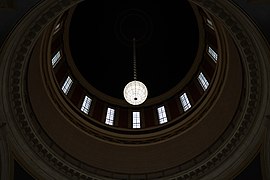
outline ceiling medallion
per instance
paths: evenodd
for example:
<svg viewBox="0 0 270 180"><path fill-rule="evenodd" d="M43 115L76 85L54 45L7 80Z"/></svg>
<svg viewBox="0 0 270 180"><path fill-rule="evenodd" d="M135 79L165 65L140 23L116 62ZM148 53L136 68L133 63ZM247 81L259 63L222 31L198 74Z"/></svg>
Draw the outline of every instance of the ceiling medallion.
<svg viewBox="0 0 270 180"><path fill-rule="evenodd" d="M133 105L139 105L141 104L147 99L148 93L147 87L140 81L137 80L136 63L136 57L135 38L133 38L133 64L134 80L128 83L125 87L123 92L125 100L130 104Z"/></svg>

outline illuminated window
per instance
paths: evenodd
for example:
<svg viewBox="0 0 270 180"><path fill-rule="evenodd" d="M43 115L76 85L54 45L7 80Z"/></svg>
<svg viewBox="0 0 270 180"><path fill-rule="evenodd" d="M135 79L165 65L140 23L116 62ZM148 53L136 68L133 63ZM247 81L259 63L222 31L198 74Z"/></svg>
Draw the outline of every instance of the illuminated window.
<svg viewBox="0 0 270 180"><path fill-rule="evenodd" d="M92 100L87 96L85 96L84 100L81 107L81 111L85 113L86 114L90 113L89 112L90 107L91 103Z"/></svg>
<svg viewBox="0 0 270 180"><path fill-rule="evenodd" d="M61 58L61 53L59 50L53 57L51 62L52 62L53 69L55 67Z"/></svg>
<svg viewBox="0 0 270 180"><path fill-rule="evenodd" d="M207 24L210 28L214 30L214 28L213 24L211 20L207 18L206 20Z"/></svg>
<svg viewBox="0 0 270 180"><path fill-rule="evenodd" d="M198 77L198 80L204 91L208 88L209 84L209 83L201 71Z"/></svg>
<svg viewBox="0 0 270 180"><path fill-rule="evenodd" d="M62 23L59 23L55 26L53 34L54 33L55 34L60 30L61 24Z"/></svg>
<svg viewBox="0 0 270 180"><path fill-rule="evenodd" d="M209 46L208 47L208 53L212 59L216 62L218 58L218 54Z"/></svg>
<svg viewBox="0 0 270 180"><path fill-rule="evenodd" d="M107 108L107 111L105 123L109 125L113 125L114 120L114 116L115 110L111 108Z"/></svg>
<svg viewBox="0 0 270 180"><path fill-rule="evenodd" d="M62 87L62 91L65 92L63 93L67 95L71 87L73 82L71 78L69 77L71 76L68 76L64 83Z"/></svg>
<svg viewBox="0 0 270 180"><path fill-rule="evenodd" d="M167 122L167 118L165 108L166 107L162 106L158 108L157 111L158 111L159 123L162 124Z"/></svg>
<svg viewBox="0 0 270 180"><path fill-rule="evenodd" d="M133 112L133 128L140 128L141 127L140 124L140 112Z"/></svg>
<svg viewBox="0 0 270 180"><path fill-rule="evenodd" d="M186 93L185 93L181 95L180 98L181 103L184 110L185 111L187 111L190 107L191 109L191 105L188 98Z"/></svg>

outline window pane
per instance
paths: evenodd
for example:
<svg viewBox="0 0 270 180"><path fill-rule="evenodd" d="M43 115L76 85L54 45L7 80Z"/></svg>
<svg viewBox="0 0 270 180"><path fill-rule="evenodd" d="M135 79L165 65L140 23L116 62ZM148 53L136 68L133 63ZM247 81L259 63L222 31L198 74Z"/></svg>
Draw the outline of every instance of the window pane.
<svg viewBox="0 0 270 180"><path fill-rule="evenodd" d="M55 26L54 30L54 34L56 34L59 30L61 26L61 23L59 23Z"/></svg>
<svg viewBox="0 0 270 180"><path fill-rule="evenodd" d="M133 112L133 128L140 128L140 112Z"/></svg>
<svg viewBox="0 0 270 180"><path fill-rule="evenodd" d="M185 111L187 111L190 107L191 109L191 105L187 96L185 92L184 94L181 95L180 98L181 103L184 110Z"/></svg>
<svg viewBox="0 0 270 180"><path fill-rule="evenodd" d="M218 58L218 55L209 45L208 49L208 53L212 59L216 62Z"/></svg>
<svg viewBox="0 0 270 180"><path fill-rule="evenodd" d="M92 100L87 96L85 96L83 103L81 107L81 111L85 113L86 114L90 113L89 112L90 107L91 103Z"/></svg>
<svg viewBox="0 0 270 180"><path fill-rule="evenodd" d="M207 24L210 28L214 30L214 27L212 21L210 19L206 19Z"/></svg>
<svg viewBox="0 0 270 180"><path fill-rule="evenodd" d="M202 87L204 91L208 88L209 84L209 83L205 77L201 71L198 77L199 82Z"/></svg>
<svg viewBox="0 0 270 180"><path fill-rule="evenodd" d="M52 59L52 63L53 69L55 67L61 58L61 53L59 50L54 56Z"/></svg>
<svg viewBox="0 0 270 180"><path fill-rule="evenodd" d="M114 120L114 116L115 110L111 108L108 108L107 111L105 123L109 125L113 125Z"/></svg>
<svg viewBox="0 0 270 180"><path fill-rule="evenodd" d="M71 76L68 76L62 87L62 91L65 92L63 93L67 95L70 89L73 82L71 78L69 77Z"/></svg>
<svg viewBox="0 0 270 180"><path fill-rule="evenodd" d="M159 123L162 124L167 122L167 118L165 108L164 106L160 107L156 110L158 111Z"/></svg>

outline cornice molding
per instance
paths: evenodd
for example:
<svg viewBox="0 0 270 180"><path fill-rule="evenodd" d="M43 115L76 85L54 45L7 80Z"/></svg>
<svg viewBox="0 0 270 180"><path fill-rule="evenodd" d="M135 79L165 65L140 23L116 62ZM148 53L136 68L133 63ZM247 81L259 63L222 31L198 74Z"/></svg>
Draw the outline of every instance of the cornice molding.
<svg viewBox="0 0 270 180"><path fill-rule="evenodd" d="M8 114L13 116L9 117L17 127L8 126L14 131L19 132L24 140L38 156L41 159L48 165L67 178L88 179L112 179L115 177L121 177L127 179L135 179L139 177L147 178L154 177L157 179L166 177L177 180L186 179L197 179L201 177L205 177L225 161L239 148L244 141L251 138L251 131L259 134L260 126L266 103L267 88L265 84L264 65L264 59L259 54L265 54L263 49L258 48L259 42L255 42L256 36L261 36L251 24L249 24L249 20L242 15L238 16L241 12L228 1L204 0L191 0L195 3L207 11L221 21L230 33L238 46L241 56L247 79L245 79L245 94L243 94L243 103L239 110L237 118L232 121L227 130L219 139L216 143L203 153L187 162L176 167L157 172L150 172L146 174L123 174L115 172L110 172L83 164L67 154L51 140L38 126L27 97L27 89L25 79L27 72L27 65L31 51L43 28L59 14L80 1L75 0L62 0L55 3L51 2L43 3L38 6L29 13L18 25L17 31L13 33L5 44L6 48L0 54L5 64L1 64L5 68L4 85L1 100L4 100L7 107L4 108ZM242 21L237 20L241 17Z"/></svg>
<svg viewBox="0 0 270 180"><path fill-rule="evenodd" d="M55 75L51 70L51 65L48 61L49 57L43 54L42 58L44 62L42 62L42 69L44 76L44 80L47 85L48 92L58 110L62 112L66 119L80 129L92 136L108 143L114 143L124 145L142 145L166 141L186 131L191 128L200 121L201 117L208 113L212 107L216 104L219 97L222 91L222 85L226 75L226 69L227 65L225 52L219 54L223 54L222 61L218 63L216 70L215 75L211 80L211 87L207 94L206 92L197 103L193 105L191 109L188 113L182 114L162 126L156 127L138 129L137 128L135 134L133 129L117 127L109 127L103 123L99 122L102 120L87 116L76 107L70 100L70 99L62 94L58 84L55 79ZM80 72L77 72L72 61L68 59L71 55L65 43L65 58L65 60L70 61L68 68L75 72L75 77ZM51 29L44 33L44 46L39 48L42 50L47 49L49 53L51 48L50 46L51 42L46 42L51 33ZM68 28L71 17L74 9L70 9L67 18L64 23L64 27ZM220 41L225 41L224 33L216 33ZM93 96L93 102L101 100L95 96L99 96L90 91L91 96ZM201 56L205 50L203 45L198 52ZM68 36L66 31L64 37L66 43ZM197 14L197 18L199 19L199 12L194 10ZM177 89L180 94L180 85ZM198 55L196 62L200 59ZM79 77L79 84L82 77ZM194 5L193 9L197 9ZM194 68L191 72L195 72ZM200 41L203 41L202 36ZM203 34L202 31L200 37ZM74 76L72 72L71 76ZM179 101L179 107L181 106ZM202 27L202 22L200 22Z"/></svg>

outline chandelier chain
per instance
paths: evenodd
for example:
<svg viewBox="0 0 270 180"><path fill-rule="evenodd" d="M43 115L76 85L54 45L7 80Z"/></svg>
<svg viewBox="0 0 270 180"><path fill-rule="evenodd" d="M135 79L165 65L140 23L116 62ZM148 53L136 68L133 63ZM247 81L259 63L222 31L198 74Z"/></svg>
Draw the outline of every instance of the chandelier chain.
<svg viewBox="0 0 270 180"><path fill-rule="evenodd" d="M136 63L136 45L135 47L136 43L135 45L136 41L136 40L137 39L133 38L133 76L134 80L137 80L137 76Z"/></svg>

